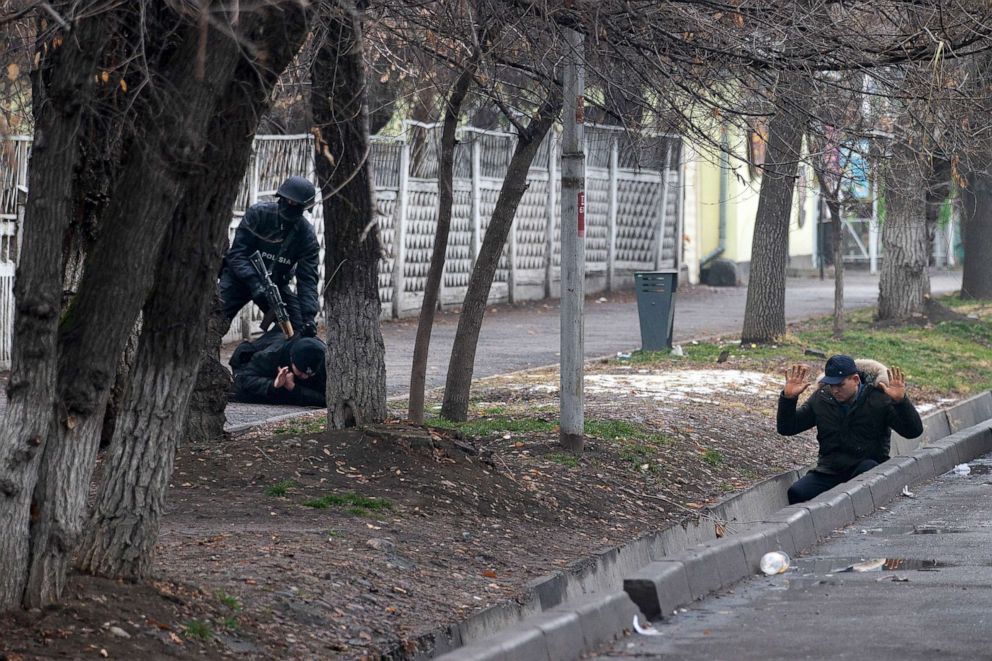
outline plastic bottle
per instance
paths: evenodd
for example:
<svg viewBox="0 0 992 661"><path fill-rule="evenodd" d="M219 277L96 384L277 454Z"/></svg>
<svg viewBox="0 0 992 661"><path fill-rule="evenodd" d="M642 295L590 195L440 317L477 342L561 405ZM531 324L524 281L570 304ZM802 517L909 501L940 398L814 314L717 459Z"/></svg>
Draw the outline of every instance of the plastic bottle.
<svg viewBox="0 0 992 661"><path fill-rule="evenodd" d="M783 573L789 569L791 563L791 559L788 554L780 551L772 551L763 555L760 561L759 566L762 572L767 575L773 575Z"/></svg>

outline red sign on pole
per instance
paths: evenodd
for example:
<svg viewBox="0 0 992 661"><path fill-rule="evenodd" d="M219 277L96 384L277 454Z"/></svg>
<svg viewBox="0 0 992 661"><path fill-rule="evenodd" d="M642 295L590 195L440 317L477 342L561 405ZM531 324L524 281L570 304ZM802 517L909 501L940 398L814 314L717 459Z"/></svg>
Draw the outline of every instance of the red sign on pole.
<svg viewBox="0 0 992 661"><path fill-rule="evenodd" d="M578 208L577 218L578 236L580 237L584 237L585 231L585 198L584 191L581 190L577 192L578 198L577 208Z"/></svg>

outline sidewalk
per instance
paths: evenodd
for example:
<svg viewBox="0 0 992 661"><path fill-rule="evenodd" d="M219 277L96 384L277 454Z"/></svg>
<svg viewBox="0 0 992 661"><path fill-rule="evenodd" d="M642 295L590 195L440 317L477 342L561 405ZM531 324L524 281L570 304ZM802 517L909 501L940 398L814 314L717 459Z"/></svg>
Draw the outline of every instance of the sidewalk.
<svg viewBox="0 0 992 661"><path fill-rule="evenodd" d="M839 531L804 556L794 560L794 568L781 576L752 578L729 590L697 602L675 616L655 623L659 636L630 635L594 657L601 661L621 658L736 659L875 659L880 661L914 659L990 659L989 633L992 622L992 570L987 549L992 548L992 517L987 506L992 490L992 454L970 463L970 475L944 474L915 490L915 498L899 497L884 508ZM887 559L883 569L858 573L844 569L870 559Z"/></svg>
<svg viewBox="0 0 992 661"><path fill-rule="evenodd" d="M532 302L518 306L494 306L487 310L480 337L474 374L478 378L557 363L559 359L559 300ZM739 334L742 326L747 293L746 287L718 288L699 286L677 293L674 326L675 343L698 337ZM633 290L587 297L585 308L585 356L591 358L634 350L640 347L639 321ZM382 329L386 351L387 392L390 397L407 393L417 324L416 317L383 323ZM789 278L786 291L786 319L792 321L833 313L833 279ZM438 315L433 332L427 374L427 389L443 386L459 314L449 312ZM845 309L863 308L877 303L878 277L859 271L849 271L845 277ZM231 403L227 409L228 429L237 429L274 417L299 412L299 408ZM931 287L935 295L960 289L961 272L938 272L931 274Z"/></svg>

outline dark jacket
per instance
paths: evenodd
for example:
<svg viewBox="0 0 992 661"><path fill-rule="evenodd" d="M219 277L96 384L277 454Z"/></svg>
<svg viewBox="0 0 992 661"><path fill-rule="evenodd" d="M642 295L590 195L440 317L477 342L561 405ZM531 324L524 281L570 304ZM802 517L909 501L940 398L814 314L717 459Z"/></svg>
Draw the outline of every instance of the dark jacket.
<svg viewBox="0 0 992 661"><path fill-rule="evenodd" d="M292 222L280 216L278 203L265 202L253 205L247 210L237 230L225 259L225 266L241 281L254 288L259 279L248 259L256 250L260 252L275 284L280 287L287 283L295 274L297 295L303 322L313 320L318 312L318 281L319 245L312 226L304 217Z"/></svg>
<svg viewBox="0 0 992 661"><path fill-rule="evenodd" d="M252 351L252 347L248 342L239 346L231 360L234 375L233 396L239 401L302 406L326 406L326 369L322 364L317 372L306 380L296 379L293 391L274 387L273 383L280 367L287 367L291 365L290 354L295 337L288 340L280 336L272 339L271 344L257 351Z"/></svg>
<svg viewBox="0 0 992 661"><path fill-rule="evenodd" d="M852 470L863 460L871 459L880 463L889 459L891 429L906 438L916 438L923 433L922 421L912 402L906 396L897 404L881 390L872 385L866 385L846 414L827 387L820 388L801 406L797 407L797 399L789 399L780 394L778 405L777 422L778 433L791 436L816 427L819 450L816 472L842 475Z"/></svg>

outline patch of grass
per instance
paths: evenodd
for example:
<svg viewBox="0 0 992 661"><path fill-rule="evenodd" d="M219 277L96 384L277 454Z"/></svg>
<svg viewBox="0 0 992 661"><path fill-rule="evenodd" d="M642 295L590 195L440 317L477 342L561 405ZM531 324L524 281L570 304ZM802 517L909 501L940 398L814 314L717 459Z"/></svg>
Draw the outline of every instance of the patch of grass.
<svg viewBox="0 0 992 661"><path fill-rule="evenodd" d="M702 456L704 462L711 466L716 467L723 463L724 459L722 455L719 451L711 449L705 449Z"/></svg>
<svg viewBox="0 0 992 661"><path fill-rule="evenodd" d="M283 480L266 488L264 493L268 496L273 497L281 497L285 496L288 490L297 484L292 480Z"/></svg>
<svg viewBox="0 0 992 661"><path fill-rule="evenodd" d="M379 498L361 496L353 493L329 494L316 499L304 501L303 505L317 509L326 509L332 506L348 507L346 511L357 516L364 516L373 512L380 512L391 508L392 504L388 500Z"/></svg>
<svg viewBox="0 0 992 661"><path fill-rule="evenodd" d="M651 454L648 449L641 445L628 443L625 443L620 446L619 453L620 458L627 462L638 466L644 464Z"/></svg>
<svg viewBox="0 0 992 661"><path fill-rule="evenodd" d="M992 305L988 302L962 301L953 296L941 298L941 302L962 312L978 315L979 320L941 322L928 327L911 324L889 328L875 328L874 309L863 309L849 313L846 318L846 332L841 340L832 338L832 317L823 317L804 322L775 345L742 346L738 343L702 343L683 345L685 357L673 357L667 352L635 352L627 363L663 368L673 364L712 367L721 353L726 351L734 368L778 373L789 363L800 362L809 365L815 375L822 368L824 359L803 354L805 348L814 348L828 355L842 353L859 358L872 358L889 366L898 365L907 373L911 389L922 387L928 390L965 396L992 388Z"/></svg>
<svg viewBox="0 0 992 661"><path fill-rule="evenodd" d="M963 313L975 313L984 319L992 315L992 301L986 300L962 299L959 292L939 297L939 301L945 305Z"/></svg>
<svg viewBox="0 0 992 661"><path fill-rule="evenodd" d="M577 455L565 452L556 452L554 453L549 453L545 458L549 460L560 464L569 468L574 468L580 466L580 461Z"/></svg>
<svg viewBox="0 0 992 661"><path fill-rule="evenodd" d="M290 434L299 435L320 433L326 431L326 420L321 418L316 419L293 421L280 426L273 429L273 433L279 435L286 435Z"/></svg>
<svg viewBox="0 0 992 661"><path fill-rule="evenodd" d="M197 620L190 620L183 625L184 633L187 638L196 638L205 641L210 640L213 636L213 630L209 623Z"/></svg>
<svg viewBox="0 0 992 661"><path fill-rule="evenodd" d="M236 618L232 617L227 617L220 623L224 628L231 631L236 631L239 626Z"/></svg>
<svg viewBox="0 0 992 661"><path fill-rule="evenodd" d="M664 434L651 431L641 426L626 421L605 419L593 419L585 421L585 435L606 440L625 440L636 439L654 443L670 443L671 439Z"/></svg>
<svg viewBox="0 0 992 661"><path fill-rule="evenodd" d="M942 322L930 328L908 326L890 330L878 330L867 328L850 328L842 341L833 340L827 331L811 331L808 335L822 346L828 355L832 353L847 353L856 357L871 357L889 366L897 365L903 368L910 383L946 392L966 394L989 389L992 385L992 327L984 323L960 322Z"/></svg>
<svg viewBox="0 0 992 661"><path fill-rule="evenodd" d="M236 597L229 595L222 591L215 592L216 599L233 611L238 611L242 606Z"/></svg>
<svg viewBox="0 0 992 661"><path fill-rule="evenodd" d="M432 418L427 421L430 426L446 429L459 431L468 437L483 437L506 433L546 433L554 431L558 423L538 418L527 418L498 415L490 417L473 419L465 422L455 422L439 417Z"/></svg>

